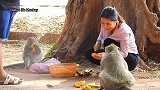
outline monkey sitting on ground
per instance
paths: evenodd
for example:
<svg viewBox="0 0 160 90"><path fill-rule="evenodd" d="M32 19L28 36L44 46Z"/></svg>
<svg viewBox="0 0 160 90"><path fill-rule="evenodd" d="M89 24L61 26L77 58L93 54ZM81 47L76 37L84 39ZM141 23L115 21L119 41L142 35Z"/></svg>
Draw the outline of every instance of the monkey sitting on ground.
<svg viewBox="0 0 160 90"><path fill-rule="evenodd" d="M29 37L26 42L24 48L22 56L23 56L24 64L24 68L27 69L29 68L29 66L35 63L41 62L42 58L42 50L40 48L39 42L34 38L33 37Z"/></svg>
<svg viewBox="0 0 160 90"><path fill-rule="evenodd" d="M24 45L23 55L22 53L24 63L18 63L5 66L3 67L5 68L16 67L18 67L16 66L21 67L25 69L29 69L29 66L35 63L41 62L42 58L42 50L40 48L39 42L33 37L29 37L26 41Z"/></svg>
<svg viewBox="0 0 160 90"><path fill-rule="evenodd" d="M100 80L100 84L102 88L103 86L104 90L131 90L130 87L131 86L134 84L135 80L135 79L131 73L128 69L128 66L122 55L120 54L119 49L115 44L110 44L110 45L105 47L105 54L101 60L100 66L101 70L100 75L99 73Z"/></svg>

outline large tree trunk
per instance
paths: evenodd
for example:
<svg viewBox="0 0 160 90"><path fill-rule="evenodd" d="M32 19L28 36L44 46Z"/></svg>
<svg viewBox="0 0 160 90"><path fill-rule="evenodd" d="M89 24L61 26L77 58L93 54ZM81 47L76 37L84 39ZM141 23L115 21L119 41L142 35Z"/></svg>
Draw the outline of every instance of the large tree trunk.
<svg viewBox="0 0 160 90"><path fill-rule="evenodd" d="M66 19L63 31L61 35L61 36L57 42L58 46L57 50L51 55L55 55L59 57L61 61L69 62L73 60L75 60L76 57L83 56L86 51L87 50L93 47L98 36L100 28L100 17L101 11L104 7L109 5L111 6L115 6L120 14L125 19L127 23L132 29L135 35L138 48L140 56L141 56L146 59L149 58L153 59L157 61L159 60L160 62L160 59L154 58L160 56L160 50L158 47L160 44L160 31L157 22L158 22L159 12L159 7L157 3L159 3L159 0L68 0L68 3L66 7Z"/></svg>

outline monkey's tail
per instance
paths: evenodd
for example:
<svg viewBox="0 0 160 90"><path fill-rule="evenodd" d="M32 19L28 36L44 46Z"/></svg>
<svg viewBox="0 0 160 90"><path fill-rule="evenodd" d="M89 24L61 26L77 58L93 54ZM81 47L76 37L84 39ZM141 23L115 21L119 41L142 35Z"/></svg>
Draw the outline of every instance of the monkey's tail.
<svg viewBox="0 0 160 90"><path fill-rule="evenodd" d="M19 67L23 67L24 69L24 63L23 62L21 63L17 63L4 66L2 67L4 68L8 68Z"/></svg>
<svg viewBox="0 0 160 90"><path fill-rule="evenodd" d="M151 71L155 70L151 68L147 65L146 66L145 62L138 56L139 63L142 67L143 66L144 69Z"/></svg>

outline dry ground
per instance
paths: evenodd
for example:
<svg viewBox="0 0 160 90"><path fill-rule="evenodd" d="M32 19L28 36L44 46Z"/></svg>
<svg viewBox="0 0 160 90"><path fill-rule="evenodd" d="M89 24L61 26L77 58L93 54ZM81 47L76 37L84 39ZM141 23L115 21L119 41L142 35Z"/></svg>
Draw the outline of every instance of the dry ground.
<svg viewBox="0 0 160 90"><path fill-rule="evenodd" d="M66 90L81 90L81 88L75 88L73 84L78 81L84 80L87 82L85 83L96 82L94 83L99 84L99 80L97 75L95 75L95 74L89 77L79 77L76 75L75 77L69 78L55 78L50 76L50 74L33 74L26 70L20 69L9 69L11 68L5 70L9 73L25 79L25 80L21 85L13 86L8 86L2 85L0 88L2 90L34 90ZM132 90L160 90L160 78L153 77L147 78L146 77L140 78L135 75L134 75L136 79L136 83L132 88ZM148 76L149 72L145 72L143 74L139 73L143 76L144 75ZM54 87L47 87L47 84L49 84L53 86ZM91 89L94 90L98 90L96 89Z"/></svg>

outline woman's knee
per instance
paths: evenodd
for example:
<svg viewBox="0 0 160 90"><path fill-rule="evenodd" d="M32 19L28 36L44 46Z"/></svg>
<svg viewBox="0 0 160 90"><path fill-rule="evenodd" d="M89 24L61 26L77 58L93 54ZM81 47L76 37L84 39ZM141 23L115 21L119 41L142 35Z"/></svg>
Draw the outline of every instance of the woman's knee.
<svg viewBox="0 0 160 90"><path fill-rule="evenodd" d="M111 44L112 43L113 43L117 46L120 47L120 43L110 38L108 38L104 40L104 47L105 47Z"/></svg>
<svg viewBox="0 0 160 90"><path fill-rule="evenodd" d="M137 55L133 54L128 54L128 55L125 59L126 63L127 61L129 71L131 71L135 69L138 63L138 59Z"/></svg>

